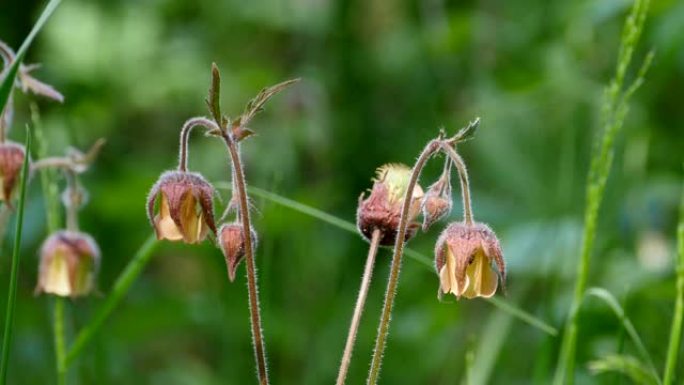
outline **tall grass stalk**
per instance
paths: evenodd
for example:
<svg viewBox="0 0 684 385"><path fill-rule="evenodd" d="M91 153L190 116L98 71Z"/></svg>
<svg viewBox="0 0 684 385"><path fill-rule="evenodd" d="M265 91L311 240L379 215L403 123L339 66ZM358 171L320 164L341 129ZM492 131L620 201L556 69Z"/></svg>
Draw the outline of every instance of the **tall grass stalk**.
<svg viewBox="0 0 684 385"><path fill-rule="evenodd" d="M668 349L663 378L663 384L668 385L674 383L677 363L677 359L682 336L682 328L684 320L684 191L682 191L679 222L677 230L677 249L678 254L675 267L677 276L676 287L676 298Z"/></svg>
<svg viewBox="0 0 684 385"><path fill-rule="evenodd" d="M15 230L15 234L12 257L11 272L10 277L4 329L2 345L2 355L0 363L0 385L5 385L6 381L9 359L9 352L11 345L13 329L14 313L15 308L19 266L20 262L20 248L22 235L26 190L29 168L29 158L32 138L30 131L27 126L26 133L26 140L25 145L26 153L22 167L20 187Z"/></svg>
<svg viewBox="0 0 684 385"><path fill-rule="evenodd" d="M646 57L632 85L625 86L625 77L641 34L648 10L649 0L635 0L632 9L625 22L620 43L615 75L605 91L601 112L601 122L602 132L594 148L587 183L583 238L578 266L574 293L562 340L559 358L553 384L572 384L574 379L575 355L578 330L578 316L581 303L585 293L589 274L591 254L595 240L598 215L608 176L613 162L615 137L622 127L628 110L628 101L642 83L646 72L652 60L652 52Z"/></svg>

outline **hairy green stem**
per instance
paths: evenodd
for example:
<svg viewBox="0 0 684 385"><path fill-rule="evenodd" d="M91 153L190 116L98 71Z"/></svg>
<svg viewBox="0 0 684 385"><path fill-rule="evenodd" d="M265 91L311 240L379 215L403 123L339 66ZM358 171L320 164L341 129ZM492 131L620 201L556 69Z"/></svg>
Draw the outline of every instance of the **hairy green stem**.
<svg viewBox="0 0 684 385"><path fill-rule="evenodd" d="M231 169L238 198L239 216L242 223L244 237L245 255L247 274L247 281L249 301L250 317L253 340L255 358L257 363L257 370L258 380L261 385L268 385L269 381L267 368L265 347L261 322L261 318L258 295L258 289L257 276L254 258L254 250L251 235L251 228L249 206L246 189L246 184L239 151L238 145L233 139L228 132L222 130L222 137L228 149L231 159L232 168Z"/></svg>
<svg viewBox="0 0 684 385"><path fill-rule="evenodd" d="M361 284L347 338L341 363L336 383L338 385L342 385L346 382L346 377L350 363L361 317L364 309L375 263L375 259L377 252L381 235L381 231L375 227L372 233L369 249Z"/></svg>
<svg viewBox="0 0 684 385"><path fill-rule="evenodd" d="M155 249L158 244L155 235L150 235L142 245L117 279L110 294L96 312L88 324L79 332L67 353L65 360L65 367L69 367L99 330L105 321L111 314L114 309L122 300L135 280L136 280L152 257Z"/></svg>
<svg viewBox="0 0 684 385"><path fill-rule="evenodd" d="M682 335L682 327L684 319L684 192L683 190L680 208L680 215L677 233L678 256L676 263L676 272L677 276L676 285L676 297L673 317L666 362L664 371L663 380L664 385L674 384L677 361Z"/></svg>
<svg viewBox="0 0 684 385"><path fill-rule="evenodd" d="M13 248L11 270L9 284L7 304L2 346L2 356L0 362L0 385L5 385L6 381L12 338L17 289L18 275L20 260L20 244L21 244L27 181L28 177L30 152L31 148L32 136L30 131L27 127L25 148L26 152L22 166L18 210L16 221L14 243Z"/></svg>
<svg viewBox="0 0 684 385"><path fill-rule="evenodd" d="M367 382L368 385L375 385L378 379L387 338L392 309L398 283L408 221L408 215L413 195L414 188L417 183L423 168L432 155L440 149L440 140L431 140L422 152L413 168L406 192L403 202L399 226L396 237L395 245L390 270L390 276L388 281L382 313L368 377Z"/></svg>

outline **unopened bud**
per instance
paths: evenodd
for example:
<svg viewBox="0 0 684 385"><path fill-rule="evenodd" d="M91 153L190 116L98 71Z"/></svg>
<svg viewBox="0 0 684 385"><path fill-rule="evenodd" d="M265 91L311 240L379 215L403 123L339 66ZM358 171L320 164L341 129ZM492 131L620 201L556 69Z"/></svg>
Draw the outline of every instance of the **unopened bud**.
<svg viewBox="0 0 684 385"><path fill-rule="evenodd" d="M439 180L430 186L423 201L423 222L422 227L423 231L427 231L430 226L446 216L451 212L452 206L452 201L451 188L448 176L448 169L447 173L442 175Z"/></svg>
<svg viewBox="0 0 684 385"><path fill-rule="evenodd" d="M218 242L221 250L225 258L226 262L229 280L233 282L235 278L236 272L238 266L245 256L245 240L243 226L237 223L229 223L221 226L218 233ZM252 250L255 250L257 242L256 232L251 228L251 238Z"/></svg>

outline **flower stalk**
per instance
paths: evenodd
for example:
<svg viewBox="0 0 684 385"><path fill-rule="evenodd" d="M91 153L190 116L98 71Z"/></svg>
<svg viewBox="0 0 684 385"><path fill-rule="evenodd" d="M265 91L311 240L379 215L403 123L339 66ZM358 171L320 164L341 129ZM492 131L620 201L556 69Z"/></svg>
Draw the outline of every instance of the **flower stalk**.
<svg viewBox="0 0 684 385"><path fill-rule="evenodd" d="M341 385L345 383L346 378L351 359L360 321L365 305L375 263L375 259L377 252L381 236L381 231L375 227L372 233L368 254L363 274L361 286L352 318L337 379L336 384Z"/></svg>
<svg viewBox="0 0 684 385"><path fill-rule="evenodd" d="M389 330L389 325L398 283L405 241L405 237L409 222L409 213L413 199L414 189L425 165L431 157L441 151L447 152L458 170L461 183L464 205L464 217L467 225L472 224L472 213L467 172L463 161L453 148L458 143L470 139L474 134L479 126L479 118L460 130L452 138L445 138L443 133L428 143L421 153L412 169L408 184L403 201L401 213L390 270L390 276L388 282L375 345L367 381L367 385L376 385L378 380L387 337Z"/></svg>
<svg viewBox="0 0 684 385"><path fill-rule="evenodd" d="M429 142L422 152L412 170L403 202L400 220L396 238L390 270L390 275L386 289L385 298L370 368L367 383L369 385L373 385L377 383L389 328L389 324L395 296L398 283L405 239L408 223L409 212L413 198L414 188L426 163L440 148L440 141L437 139Z"/></svg>

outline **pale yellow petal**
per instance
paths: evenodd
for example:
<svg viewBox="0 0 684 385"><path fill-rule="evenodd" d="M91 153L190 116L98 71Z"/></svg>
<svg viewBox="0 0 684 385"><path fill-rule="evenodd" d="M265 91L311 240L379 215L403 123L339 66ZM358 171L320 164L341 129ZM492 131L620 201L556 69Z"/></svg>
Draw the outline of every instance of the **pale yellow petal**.
<svg viewBox="0 0 684 385"><path fill-rule="evenodd" d="M498 284L498 277L491 267L488 260L482 251L478 251L472 263L466 268L466 276L470 278L470 285L464 293L464 296L469 299L477 297L482 297L489 298L495 294Z"/></svg>
<svg viewBox="0 0 684 385"><path fill-rule="evenodd" d="M440 278L440 284L441 290L443 293L447 293L451 292L451 284L450 275L447 271L447 268L445 264L441 269L439 274Z"/></svg>
<svg viewBox="0 0 684 385"><path fill-rule="evenodd" d="M157 232L159 239L166 239L174 241L183 239L183 236L180 230L171 217L168 201L165 195L163 193L159 213L154 219Z"/></svg>
<svg viewBox="0 0 684 385"><path fill-rule="evenodd" d="M200 240L199 236L201 232L201 221L202 217L201 212L198 216L197 207L197 202L195 198L192 194L188 193L183 198L181 205L181 220L183 227L184 238L187 243L195 243Z"/></svg>
<svg viewBox="0 0 684 385"><path fill-rule="evenodd" d="M50 261L47 267L47 273L43 277L44 280L41 285L44 292L62 296L70 296L72 293L69 277L67 262L65 257L61 253L55 255Z"/></svg>

